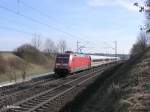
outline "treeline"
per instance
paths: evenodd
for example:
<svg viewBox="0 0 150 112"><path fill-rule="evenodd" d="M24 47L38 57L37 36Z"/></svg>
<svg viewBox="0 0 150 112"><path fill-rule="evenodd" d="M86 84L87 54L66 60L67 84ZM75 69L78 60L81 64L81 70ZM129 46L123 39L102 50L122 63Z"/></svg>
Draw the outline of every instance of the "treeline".
<svg viewBox="0 0 150 112"><path fill-rule="evenodd" d="M60 40L56 43L52 40L49 38L45 39L45 40L44 42L41 38L37 37L33 37L35 38L32 38L31 43L24 44L20 46L14 50L14 54L19 57L23 59L28 63L40 64L41 66L41 64L45 65L48 61L49 59L54 60L55 60L55 57L56 53L64 53L67 49L67 44L65 40Z"/></svg>
<svg viewBox="0 0 150 112"><path fill-rule="evenodd" d="M67 49L67 44L65 40L60 40L56 43L52 40L49 38L45 39L45 41L43 40L39 37L34 37L33 39L32 37L31 43L26 43L20 46L14 50L14 54L22 59L23 59L27 62L37 64L43 64L43 65L47 63L49 58L51 58L53 61L55 58L56 53L64 53Z"/></svg>
<svg viewBox="0 0 150 112"><path fill-rule="evenodd" d="M68 49L67 44L67 42L66 41L61 39L62 40L60 40L56 43L52 40L49 38L45 39L45 40L44 42L41 38L37 37L33 37L35 38L32 38L31 45L37 49L43 52L50 53L48 54L59 53L63 53Z"/></svg>

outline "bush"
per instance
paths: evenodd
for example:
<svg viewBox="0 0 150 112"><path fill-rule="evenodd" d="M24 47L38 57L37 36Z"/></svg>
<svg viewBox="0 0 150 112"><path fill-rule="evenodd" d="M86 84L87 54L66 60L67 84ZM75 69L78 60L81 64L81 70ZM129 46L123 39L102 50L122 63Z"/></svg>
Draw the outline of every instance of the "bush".
<svg viewBox="0 0 150 112"><path fill-rule="evenodd" d="M131 50L131 57L136 55L139 54L144 53L147 49L148 47L147 40L146 36L142 33L141 33L137 41L133 46Z"/></svg>
<svg viewBox="0 0 150 112"><path fill-rule="evenodd" d="M47 57L42 54L38 49L33 46L29 44L25 44L19 47L15 50L15 55L16 55L24 59L25 61L37 64L43 64L47 63Z"/></svg>

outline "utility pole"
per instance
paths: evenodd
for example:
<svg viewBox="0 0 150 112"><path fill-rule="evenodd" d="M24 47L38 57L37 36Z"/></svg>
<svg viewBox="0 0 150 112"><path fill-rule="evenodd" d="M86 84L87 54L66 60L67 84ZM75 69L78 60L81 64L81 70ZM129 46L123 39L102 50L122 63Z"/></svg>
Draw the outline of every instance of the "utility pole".
<svg viewBox="0 0 150 112"><path fill-rule="evenodd" d="M117 41L114 41L115 45L115 57L117 57Z"/></svg>
<svg viewBox="0 0 150 112"><path fill-rule="evenodd" d="M77 41L77 47L76 51L78 54L79 50L79 43L81 42Z"/></svg>
<svg viewBox="0 0 150 112"><path fill-rule="evenodd" d="M80 52L81 54L82 50L82 49L87 48L84 46L87 46L85 45L89 43L84 44L84 45L79 44L82 42L77 41L77 46L76 50L77 48L76 52L79 53Z"/></svg>
<svg viewBox="0 0 150 112"><path fill-rule="evenodd" d="M106 43L105 44L109 47L106 47L106 55L110 56L109 55L109 49L107 52L107 48L111 48L114 52L115 57L119 56L117 54L118 45L117 41L113 41L114 45L114 47L112 47Z"/></svg>

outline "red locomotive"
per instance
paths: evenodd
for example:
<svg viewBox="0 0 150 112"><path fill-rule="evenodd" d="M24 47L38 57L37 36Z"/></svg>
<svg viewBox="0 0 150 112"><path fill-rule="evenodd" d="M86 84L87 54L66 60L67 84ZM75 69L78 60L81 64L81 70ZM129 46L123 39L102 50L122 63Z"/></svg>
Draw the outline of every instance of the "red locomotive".
<svg viewBox="0 0 150 112"><path fill-rule="evenodd" d="M90 56L79 54L75 54L71 52L67 52L63 54L58 54L56 58L55 69L56 70L54 70L56 74L61 74L59 75L63 74L62 75L67 73L71 73L85 69L89 68L90 66L91 68L91 60Z"/></svg>

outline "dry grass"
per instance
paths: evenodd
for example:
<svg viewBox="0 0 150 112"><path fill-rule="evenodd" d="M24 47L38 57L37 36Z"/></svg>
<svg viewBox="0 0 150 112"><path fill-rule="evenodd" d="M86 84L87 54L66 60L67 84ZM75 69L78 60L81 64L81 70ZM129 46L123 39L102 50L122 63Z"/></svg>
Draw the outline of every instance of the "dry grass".
<svg viewBox="0 0 150 112"><path fill-rule="evenodd" d="M7 64L1 64L4 65L0 67L0 68L5 67L3 68L7 70L4 72L0 72L0 82L15 80L20 79L18 78L23 78L23 75L25 72L26 76L36 75L48 72L53 71L54 63L54 61L50 59L48 59L48 62L46 64L42 65L31 63L26 63L26 61L21 58L20 58L12 53L1 53L0 56L4 58L0 58L2 61L7 62Z"/></svg>
<svg viewBox="0 0 150 112"><path fill-rule="evenodd" d="M7 53L0 53L3 57L5 60L12 58L19 58L19 57L10 52L11 53L7 52L9 53L5 52Z"/></svg>

